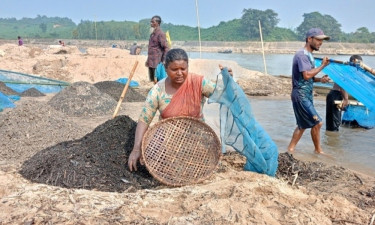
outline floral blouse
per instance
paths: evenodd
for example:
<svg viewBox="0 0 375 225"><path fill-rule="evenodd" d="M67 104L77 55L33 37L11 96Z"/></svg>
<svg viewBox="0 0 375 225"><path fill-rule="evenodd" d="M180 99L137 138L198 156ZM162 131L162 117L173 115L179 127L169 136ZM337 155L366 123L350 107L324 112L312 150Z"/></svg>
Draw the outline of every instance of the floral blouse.
<svg viewBox="0 0 375 225"><path fill-rule="evenodd" d="M167 94L165 90L165 80L167 79L163 79L156 84L149 92L144 105L142 108L141 114L139 120L149 125L153 119L158 109L161 114L171 101L173 95ZM207 79L203 78L202 83L202 94L205 98L202 98L201 107L202 111L207 96L207 98L211 96L215 89L216 84Z"/></svg>

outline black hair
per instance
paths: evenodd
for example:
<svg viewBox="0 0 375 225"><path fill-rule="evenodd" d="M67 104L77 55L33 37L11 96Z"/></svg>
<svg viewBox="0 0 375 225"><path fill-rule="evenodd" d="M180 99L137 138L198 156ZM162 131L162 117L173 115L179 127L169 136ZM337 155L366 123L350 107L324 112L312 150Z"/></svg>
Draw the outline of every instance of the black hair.
<svg viewBox="0 0 375 225"><path fill-rule="evenodd" d="M165 68L168 68L168 65L172 62L178 60L182 60L188 63L188 56L186 52L183 49L177 48L173 49L172 49L167 52L165 60Z"/></svg>
<svg viewBox="0 0 375 225"><path fill-rule="evenodd" d="M18 39L21 39L20 35L19 37L18 35Z"/></svg>
<svg viewBox="0 0 375 225"><path fill-rule="evenodd" d="M156 15L152 17L153 20L154 18L156 22L160 25L162 21L160 16Z"/></svg>
<svg viewBox="0 0 375 225"><path fill-rule="evenodd" d="M362 61L362 57L358 55L352 55L349 60L351 62Z"/></svg>

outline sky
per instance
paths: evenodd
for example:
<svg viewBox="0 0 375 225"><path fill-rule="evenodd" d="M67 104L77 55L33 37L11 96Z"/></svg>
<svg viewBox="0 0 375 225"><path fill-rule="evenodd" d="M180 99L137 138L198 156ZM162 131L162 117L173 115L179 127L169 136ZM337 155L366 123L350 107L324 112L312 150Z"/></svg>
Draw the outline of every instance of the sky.
<svg viewBox="0 0 375 225"><path fill-rule="evenodd" d="M66 17L72 19L77 25L81 20L102 21L132 21L137 22L142 19L150 18L154 15L160 15L163 22L170 23L177 25L185 25L194 27L198 26L197 7L199 16L199 24L201 28L206 28L218 25L219 23L241 18L243 9L253 9L264 10L271 9L278 14L279 22L277 26L285 28L296 29L303 21L303 14L317 11L324 15L329 15L336 19L341 26L342 31L347 33L354 32L361 27L367 27L370 32L375 32L375 14L373 11L375 4L375 0L318 0L312 1L290 0L104 0L64 0L60 1L42 0L0 0L0 18L15 18L20 19L24 17L35 18L37 15L51 17Z"/></svg>

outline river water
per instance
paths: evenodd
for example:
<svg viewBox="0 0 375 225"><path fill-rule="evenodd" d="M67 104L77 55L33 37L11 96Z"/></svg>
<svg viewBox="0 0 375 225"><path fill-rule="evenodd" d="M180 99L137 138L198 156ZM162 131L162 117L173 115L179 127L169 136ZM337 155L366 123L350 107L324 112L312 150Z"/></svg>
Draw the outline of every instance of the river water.
<svg viewBox="0 0 375 225"><path fill-rule="evenodd" d="M310 129L307 129L296 147L295 157L298 158L313 161L322 161L329 164L337 165L352 169L370 175L375 176L375 129L369 129L341 127L339 132L330 132L325 130L325 120L321 131L321 141L323 150L330 156L324 156L315 154L313 145L310 134ZM279 98L249 97L253 113L256 119L270 136L277 145L280 153L285 152L292 136L296 123L291 102L288 97ZM253 70L264 71L262 54L236 54L202 53L202 58L209 59L231 60L235 61L243 67ZM280 54L266 56L267 69L269 74L278 75L291 75L291 62L294 55ZM209 104L205 106L205 114L208 123L218 132L219 126L219 121L212 121L212 118L217 118L218 110L216 104ZM315 108L324 121L325 115L325 99L322 97L314 99ZM363 56L364 62L370 67L375 68L375 56ZM340 56L328 56L337 60L348 61L350 56L338 55ZM198 52L189 52L190 58L201 58Z"/></svg>
<svg viewBox="0 0 375 225"><path fill-rule="evenodd" d="M202 52L202 59L231 60L237 62L241 67L246 68L252 70L259 71L264 73L265 69L264 65L263 56L262 54L240 54L236 53L226 54L220 53ZM265 57L267 73L271 75L282 75L291 76L291 72L293 55L291 54L266 54ZM368 66L375 69L375 56L360 56L363 58L363 62ZM323 55L332 59L346 62L349 61L350 55ZM189 52L189 57L194 59L195 58L200 58L199 52ZM321 55L314 55L317 57L324 57Z"/></svg>

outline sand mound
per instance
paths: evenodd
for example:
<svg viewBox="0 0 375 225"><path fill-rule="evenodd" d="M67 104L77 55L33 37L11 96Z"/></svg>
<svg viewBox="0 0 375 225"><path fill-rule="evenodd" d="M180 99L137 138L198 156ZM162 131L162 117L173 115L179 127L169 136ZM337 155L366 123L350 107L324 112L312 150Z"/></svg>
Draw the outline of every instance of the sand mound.
<svg viewBox="0 0 375 225"><path fill-rule="evenodd" d="M83 116L104 115L109 114L114 111L117 104L117 102L113 100L113 98L106 94L102 92L93 85L86 82L76 82L70 86L65 88L60 92L53 97L48 103L50 105L57 110L61 111L68 115L73 116Z"/></svg>
<svg viewBox="0 0 375 225"><path fill-rule="evenodd" d="M24 163L20 172L24 177L34 182L42 183L69 188L74 188L93 189L103 191L114 191L121 192L126 190L133 191L140 189L157 187L158 183L151 176L143 166L137 173L131 173L126 166L128 157L134 144L134 139L136 123L127 116L119 116L114 119L110 120L99 126L96 129L79 140L60 143L56 145L39 152Z"/></svg>
<svg viewBox="0 0 375 225"><path fill-rule="evenodd" d="M101 81L103 82L98 82L93 85L98 88L101 91L111 96L115 101L119 101L121 95L125 86L126 85L115 81ZM127 90L125 97L124 102L141 102L145 101L146 97L143 95L137 92L137 90L129 87Z"/></svg>

